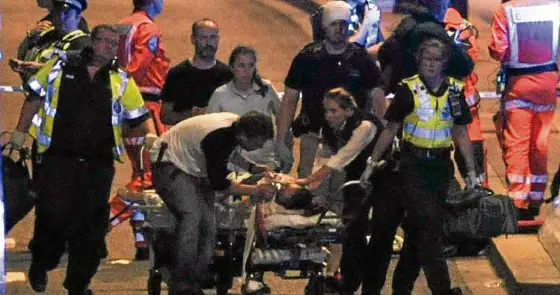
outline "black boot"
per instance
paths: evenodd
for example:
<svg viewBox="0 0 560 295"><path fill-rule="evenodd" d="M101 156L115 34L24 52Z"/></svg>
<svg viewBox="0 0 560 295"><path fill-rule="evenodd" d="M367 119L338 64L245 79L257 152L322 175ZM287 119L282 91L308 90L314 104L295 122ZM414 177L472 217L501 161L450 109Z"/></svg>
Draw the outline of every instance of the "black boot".
<svg viewBox="0 0 560 295"><path fill-rule="evenodd" d="M136 249L135 258L136 261L145 261L150 259L150 251L149 247L140 247Z"/></svg>
<svg viewBox="0 0 560 295"><path fill-rule="evenodd" d="M462 290L458 287L457 287L450 289L439 293L438 295L463 295L463 294Z"/></svg>
<svg viewBox="0 0 560 295"><path fill-rule="evenodd" d="M29 282L32 288L35 292L40 293L45 292L47 285L48 279L46 270L36 264L32 263L29 270L28 274Z"/></svg>

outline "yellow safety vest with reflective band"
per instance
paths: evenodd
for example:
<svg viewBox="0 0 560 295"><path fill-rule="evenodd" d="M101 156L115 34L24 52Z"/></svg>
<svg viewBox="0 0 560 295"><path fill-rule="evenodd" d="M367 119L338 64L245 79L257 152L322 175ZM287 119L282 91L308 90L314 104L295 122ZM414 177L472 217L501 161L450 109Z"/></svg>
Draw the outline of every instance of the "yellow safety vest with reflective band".
<svg viewBox="0 0 560 295"><path fill-rule="evenodd" d="M450 87L457 87L458 91L463 91L464 83L454 78L449 78L449 86L443 95L437 97L429 93L427 88L417 75L410 77L405 79L401 82L408 87L413 94L414 100L414 110L405 118L403 128L403 139L417 147L422 148L446 148L452 145L451 129L453 125L453 118L448 100Z"/></svg>
<svg viewBox="0 0 560 295"><path fill-rule="evenodd" d="M63 55L66 50L70 47L72 41L76 39L82 37L89 35L79 29L68 33L61 39L54 42L48 43L42 46L33 48L26 53L25 60L28 61L35 61L43 63L49 60L54 54ZM40 37L43 37L50 33L54 32L54 27L51 28L43 32L41 32Z"/></svg>
<svg viewBox="0 0 560 295"><path fill-rule="evenodd" d="M38 148L38 153L41 154L47 150L51 144L54 122L58 103L60 86L62 75L62 67L64 64L64 60L54 55L38 73L29 80L28 85L31 90L37 95L42 97L42 106L34 116L32 122L29 133L36 141ZM129 77L125 71L120 69L116 70L110 70L109 75L112 94L111 108L112 110L111 121L115 144L113 150L115 159L122 162L124 149L122 137L122 124L125 118L129 120L138 118L148 113L141 95L133 79Z"/></svg>

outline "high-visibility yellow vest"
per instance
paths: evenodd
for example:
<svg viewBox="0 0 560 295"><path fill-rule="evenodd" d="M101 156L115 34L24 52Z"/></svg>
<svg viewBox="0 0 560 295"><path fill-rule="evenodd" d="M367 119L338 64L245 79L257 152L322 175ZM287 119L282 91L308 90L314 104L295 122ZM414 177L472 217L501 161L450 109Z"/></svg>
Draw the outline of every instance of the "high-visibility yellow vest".
<svg viewBox="0 0 560 295"><path fill-rule="evenodd" d="M47 61L51 58L53 54L60 54L61 51L66 51L70 46L72 41L78 38L83 37L89 35L84 32L78 29L73 31L66 34L62 39L42 45L43 46L34 47L27 52L25 56L25 61L35 61L43 63ZM40 33L40 37L43 37L50 33L55 29L52 27Z"/></svg>
<svg viewBox="0 0 560 295"><path fill-rule="evenodd" d="M449 78L450 85L443 95L437 97L429 93L427 88L421 80L418 75L416 75L405 79L401 82L410 89L414 97L414 110L405 118L403 128L403 139L417 147L424 148L446 148L452 145L451 129L453 125L453 118L448 100L449 94L449 88L454 87L459 91L463 91L464 83L454 78Z"/></svg>
<svg viewBox="0 0 560 295"><path fill-rule="evenodd" d="M39 155L43 153L48 149L51 144L54 123L60 94L59 93L62 75L63 67L65 60L54 55L39 72L29 80L28 85L31 90L37 95L42 96L42 106L34 116L32 122L29 133L36 141ZM122 137L122 124L124 119L133 119L141 117L148 112L141 95L133 79L129 77L127 73L120 69L115 70L110 70L109 76L112 93L112 103L111 107L112 111L111 120L115 145L113 149L115 160L122 162L124 149Z"/></svg>

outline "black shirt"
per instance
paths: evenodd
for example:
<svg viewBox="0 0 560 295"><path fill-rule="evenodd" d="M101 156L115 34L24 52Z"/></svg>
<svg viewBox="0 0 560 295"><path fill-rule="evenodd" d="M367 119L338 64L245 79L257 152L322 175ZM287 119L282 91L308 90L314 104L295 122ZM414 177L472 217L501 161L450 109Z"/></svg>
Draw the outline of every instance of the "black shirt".
<svg viewBox="0 0 560 295"><path fill-rule="evenodd" d="M406 84L400 83L397 87L396 93L384 117L389 121L394 122L403 122L406 117L414 110L414 96L411 90ZM472 119L471 114L463 93L461 93L459 98L461 110L461 115L453 118L454 125L465 125L471 123ZM445 79L436 93L427 87L428 93L437 97L444 95L450 85ZM423 81L421 77L422 83Z"/></svg>
<svg viewBox="0 0 560 295"><path fill-rule="evenodd" d="M294 59L285 81L285 86L302 91L302 112L309 116L311 123L311 131L318 132L324 122L324 112L322 102L323 97L326 92L337 87L342 87L349 91L355 98L360 109L366 109L371 107L371 102L367 100L371 89L380 85L380 74L374 60L364 48L354 43L350 43L345 52L339 55L329 55L322 42L314 42L304 47Z"/></svg>
<svg viewBox="0 0 560 295"><path fill-rule="evenodd" d="M98 158L112 161L113 157L112 149L115 145L111 119L112 94L109 79L109 65L101 68L91 80L86 65L82 59L77 58L67 62L63 65L57 110L53 127L52 142L47 152L74 157ZM136 125L144 121L149 115L147 114L132 121L130 125Z"/></svg>
<svg viewBox="0 0 560 295"><path fill-rule="evenodd" d="M228 66L217 60L215 66L209 69L199 69L193 66L189 60L186 60L170 69L165 81L162 91L161 98L163 101L172 102L174 103L173 111L178 112L189 110L194 106L201 107L206 107L214 90L218 87L228 82L232 79L232 74Z"/></svg>
<svg viewBox="0 0 560 295"><path fill-rule="evenodd" d="M204 153L208 177L211 188L219 191L227 189L231 185L231 181L226 178L231 173L227 168L228 160L231 154L237 146L235 138L234 126L217 129L207 134L201 142L201 148Z"/></svg>

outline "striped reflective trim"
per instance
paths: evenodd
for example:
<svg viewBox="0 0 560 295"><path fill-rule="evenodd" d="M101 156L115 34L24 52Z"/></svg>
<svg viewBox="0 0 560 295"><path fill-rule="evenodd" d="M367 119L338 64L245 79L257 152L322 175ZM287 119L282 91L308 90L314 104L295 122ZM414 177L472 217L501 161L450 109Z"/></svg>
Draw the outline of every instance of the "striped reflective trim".
<svg viewBox="0 0 560 295"><path fill-rule="evenodd" d="M52 84L53 81L58 77L61 72L61 68L62 60L58 60L55 64L51 70L48 75L48 81L47 79L48 84Z"/></svg>
<svg viewBox="0 0 560 295"><path fill-rule="evenodd" d="M122 125L122 117L120 115L116 114L117 115L112 115L111 118L111 122L113 126L118 126Z"/></svg>
<svg viewBox="0 0 560 295"><path fill-rule="evenodd" d="M37 95L41 96L41 97L45 95L46 93L44 89L38 79L34 77L28 83L29 88Z"/></svg>
<svg viewBox="0 0 560 295"><path fill-rule="evenodd" d="M55 117L57 110L58 109L52 106L47 102L44 102L43 109L46 115L47 116L51 117Z"/></svg>
<svg viewBox="0 0 560 295"><path fill-rule="evenodd" d="M116 145L113 149L114 154L117 159L119 159L122 154L123 154L124 148L122 145Z"/></svg>
<svg viewBox="0 0 560 295"><path fill-rule="evenodd" d="M129 119L134 119L139 117L147 113L148 113L148 109L144 106L141 107L136 109L130 110L125 110L123 116L124 114L124 118Z"/></svg>
<svg viewBox="0 0 560 295"><path fill-rule="evenodd" d="M32 124L35 125L39 129L42 124L42 122L43 120L41 116L37 114L35 114L32 119Z"/></svg>
<svg viewBox="0 0 560 295"><path fill-rule="evenodd" d="M519 200L526 200L528 198L529 194L528 192L508 192L508 196L511 198Z"/></svg>
<svg viewBox="0 0 560 295"><path fill-rule="evenodd" d="M468 97L467 96L466 101L468 106L470 107L476 105L478 102L477 96L476 95L472 95Z"/></svg>
<svg viewBox="0 0 560 295"><path fill-rule="evenodd" d="M50 146L52 138L49 136L41 132L41 133L38 134L38 136L37 140L40 145L46 146Z"/></svg>
<svg viewBox="0 0 560 295"><path fill-rule="evenodd" d="M412 134L413 136L418 138L425 139L443 140L449 138L451 135L451 129L449 128L442 129L436 130L419 127L411 123L406 123L405 126L406 133Z"/></svg>
<svg viewBox="0 0 560 295"><path fill-rule="evenodd" d="M547 183L548 177L549 176L545 174L543 175L531 175L531 183Z"/></svg>
<svg viewBox="0 0 560 295"><path fill-rule="evenodd" d="M512 100L506 102L505 105L506 110L521 108L526 109L530 109L536 112L547 112L554 111L557 105L553 104L547 105L542 105L536 104L532 102L524 100Z"/></svg>
<svg viewBox="0 0 560 295"><path fill-rule="evenodd" d="M528 198L531 200L542 200L544 196L544 192L538 191L533 191L529 192Z"/></svg>
<svg viewBox="0 0 560 295"><path fill-rule="evenodd" d="M530 184L531 182L529 177L527 177L524 175L511 174L507 174L507 177L510 183L521 183Z"/></svg>
<svg viewBox="0 0 560 295"><path fill-rule="evenodd" d="M144 242L145 240L143 233L137 232L135 234L135 241L138 242Z"/></svg>
<svg viewBox="0 0 560 295"><path fill-rule="evenodd" d="M135 210L131 218L132 221L145 221L145 215L142 211L136 210Z"/></svg>
<svg viewBox="0 0 560 295"><path fill-rule="evenodd" d="M144 137L126 137L124 138L123 139L124 143L128 145L142 145L144 142Z"/></svg>
<svg viewBox="0 0 560 295"><path fill-rule="evenodd" d="M158 87L151 87L139 86L139 89L141 93L146 93L150 94L159 95L161 93L161 89Z"/></svg>
<svg viewBox="0 0 560 295"><path fill-rule="evenodd" d="M119 76L121 80L121 86L119 90L119 97L122 97L128 85L128 75L126 72L119 69Z"/></svg>

